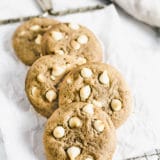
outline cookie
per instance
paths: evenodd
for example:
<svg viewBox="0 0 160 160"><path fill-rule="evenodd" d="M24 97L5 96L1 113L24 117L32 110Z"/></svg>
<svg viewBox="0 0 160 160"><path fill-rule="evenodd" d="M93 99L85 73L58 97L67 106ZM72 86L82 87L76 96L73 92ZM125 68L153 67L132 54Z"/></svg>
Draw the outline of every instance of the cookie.
<svg viewBox="0 0 160 160"><path fill-rule="evenodd" d="M116 142L115 129L110 119L107 114L100 109L90 104L80 102L76 103L67 104L66 106L55 111L49 119L46 125L44 135L44 143L47 160L111 160L116 147Z"/></svg>
<svg viewBox="0 0 160 160"><path fill-rule="evenodd" d="M54 25L58 23L58 22L52 19L42 18L34 18L24 23L18 27L13 36L13 47L17 55L21 61L27 65L32 65L32 63L42 55L41 52L41 42L43 34L48 30Z"/></svg>
<svg viewBox="0 0 160 160"><path fill-rule="evenodd" d="M66 23L62 23L54 26L52 29L45 33L45 34L42 39L42 53L43 55L54 54L65 55L63 54L70 55L82 55L89 61L101 61L102 59L102 48L100 44L100 43L92 32L88 29L87 28L77 24Z"/></svg>
<svg viewBox="0 0 160 160"><path fill-rule="evenodd" d="M29 100L34 107L37 112L46 117L50 117L50 116L57 107L58 90L57 87L59 83L65 74L73 68L79 65L86 63L86 59L85 59L81 57L64 55L65 56L55 55L45 55L47 56L43 56L33 63L29 70L26 78L25 87L26 93Z"/></svg>
<svg viewBox="0 0 160 160"><path fill-rule="evenodd" d="M117 128L125 122L131 111L132 105L131 100L131 96L130 91L124 79L120 73L114 68L111 66L107 64L99 63L92 63L88 64L85 64L76 68L68 74L67 75L59 86L59 106L61 107L65 107L65 103L66 104L74 102L87 102L95 105L105 111L111 118L116 128Z"/></svg>

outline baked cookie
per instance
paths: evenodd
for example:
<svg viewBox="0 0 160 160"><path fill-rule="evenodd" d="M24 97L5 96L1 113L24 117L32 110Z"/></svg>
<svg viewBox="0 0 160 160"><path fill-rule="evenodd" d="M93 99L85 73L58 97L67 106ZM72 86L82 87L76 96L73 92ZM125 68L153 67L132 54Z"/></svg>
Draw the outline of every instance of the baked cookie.
<svg viewBox="0 0 160 160"><path fill-rule="evenodd" d="M65 56L55 55L45 55L47 56L43 56L33 63L28 72L26 79L25 88L27 96L31 103L34 107L37 112L46 117L50 117L50 116L57 107L57 103L58 91L57 86L58 84L66 73L70 70L78 65L80 65L86 63L86 59L85 59L81 57L64 55Z"/></svg>
<svg viewBox="0 0 160 160"><path fill-rule="evenodd" d="M47 160L111 160L116 147L116 142L115 129L110 119L106 113L102 111L98 108L86 103L79 102L75 103L67 104L66 107L60 108L54 112L48 121L45 128L44 137L44 143L46 154Z"/></svg>
<svg viewBox="0 0 160 160"><path fill-rule="evenodd" d="M54 54L65 55L63 54L72 55L82 55L89 61L101 61L102 59L102 50L101 46L99 42L95 36L90 30L85 27L81 26L77 24L66 23L62 23L54 26L52 29L45 33L45 34L42 39L42 53L43 55Z"/></svg>
<svg viewBox="0 0 160 160"><path fill-rule="evenodd" d="M121 74L114 68L111 66L107 64L99 63L90 63L78 67L72 71L68 74L67 75L59 86L59 106L64 108L66 104L74 102L87 102L95 105L105 111L111 118L116 128L117 128L123 123L125 122L131 111L131 95L127 85Z"/></svg>
<svg viewBox="0 0 160 160"><path fill-rule="evenodd" d="M44 33L48 30L54 25L58 23L58 22L52 19L42 18L34 18L24 23L18 27L13 36L13 46L16 53L20 60L27 65L32 65L33 62L40 57L41 53L41 40Z"/></svg>

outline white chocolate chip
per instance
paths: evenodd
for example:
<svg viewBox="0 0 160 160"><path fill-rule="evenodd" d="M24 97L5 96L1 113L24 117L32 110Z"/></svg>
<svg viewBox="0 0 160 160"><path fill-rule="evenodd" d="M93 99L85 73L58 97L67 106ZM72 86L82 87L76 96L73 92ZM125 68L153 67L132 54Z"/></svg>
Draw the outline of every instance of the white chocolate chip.
<svg viewBox="0 0 160 160"><path fill-rule="evenodd" d="M72 48L76 50L80 49L81 45L77 42L73 40L72 42L71 40L71 46L74 47Z"/></svg>
<svg viewBox="0 0 160 160"><path fill-rule="evenodd" d="M39 45L41 44L42 37L39 33L36 39L35 38L35 43Z"/></svg>
<svg viewBox="0 0 160 160"><path fill-rule="evenodd" d="M72 79L70 78L68 78L67 81L68 84L72 84Z"/></svg>
<svg viewBox="0 0 160 160"><path fill-rule="evenodd" d="M91 93L91 89L89 85L87 85L83 87L80 89L80 96L82 101L84 101L89 98L89 97Z"/></svg>
<svg viewBox="0 0 160 160"><path fill-rule="evenodd" d="M94 106L92 104L88 104L83 107L83 112L87 113L88 114L93 115L94 113Z"/></svg>
<svg viewBox="0 0 160 160"><path fill-rule="evenodd" d="M30 27L30 30L34 31L38 31L41 27L38 25L34 25Z"/></svg>
<svg viewBox="0 0 160 160"><path fill-rule="evenodd" d="M36 96L38 90L37 87L33 86L35 87L32 87L31 92L32 96Z"/></svg>
<svg viewBox="0 0 160 160"><path fill-rule="evenodd" d="M69 148L68 148L67 152L70 159L70 160L74 160L80 155L81 151L81 149L79 147L73 146Z"/></svg>
<svg viewBox="0 0 160 160"><path fill-rule="evenodd" d="M92 72L91 69L87 68L83 68L81 71L81 73L82 77L86 78L90 78L92 76Z"/></svg>
<svg viewBox="0 0 160 160"><path fill-rule="evenodd" d="M99 81L103 84L109 84L109 79L107 71L104 71L99 77Z"/></svg>
<svg viewBox="0 0 160 160"><path fill-rule="evenodd" d="M46 97L49 102L51 102L56 99L57 96L55 91L53 90L49 90L48 92L47 90Z"/></svg>
<svg viewBox="0 0 160 160"><path fill-rule="evenodd" d="M96 100L92 100L92 102L95 106L100 108L103 107L102 102Z"/></svg>
<svg viewBox="0 0 160 160"><path fill-rule="evenodd" d="M86 59L82 57L78 57L77 60L78 63L76 64L80 65L84 64L88 61Z"/></svg>
<svg viewBox="0 0 160 160"><path fill-rule="evenodd" d="M69 63L67 64L66 65L67 70L68 69L72 69L73 65Z"/></svg>
<svg viewBox="0 0 160 160"><path fill-rule="evenodd" d="M59 55L64 55L64 51L60 49L61 50L56 50L55 53Z"/></svg>
<svg viewBox="0 0 160 160"><path fill-rule="evenodd" d="M51 25L47 26L45 26L44 29L48 30L53 26Z"/></svg>
<svg viewBox="0 0 160 160"><path fill-rule="evenodd" d="M19 34L19 36L24 36L26 33L26 31L21 31Z"/></svg>
<svg viewBox="0 0 160 160"><path fill-rule="evenodd" d="M45 82L45 76L43 74L39 74L37 77L37 80L42 83Z"/></svg>
<svg viewBox="0 0 160 160"><path fill-rule="evenodd" d="M57 31L52 31L51 34L53 39L57 41L61 40L62 38L63 40L63 36L64 37L62 33Z"/></svg>
<svg viewBox="0 0 160 160"><path fill-rule="evenodd" d="M50 76L51 80L55 81L56 80L55 76L52 75Z"/></svg>
<svg viewBox="0 0 160 160"><path fill-rule="evenodd" d="M85 158L85 160L94 160L93 157L89 156L90 157Z"/></svg>
<svg viewBox="0 0 160 160"><path fill-rule="evenodd" d="M94 123L94 128L95 128L97 132L102 132L103 131L105 127L104 123L100 120L95 120Z"/></svg>
<svg viewBox="0 0 160 160"><path fill-rule="evenodd" d="M69 121L69 126L72 128L77 128L82 126L82 124L81 120L77 117L72 117Z"/></svg>
<svg viewBox="0 0 160 160"><path fill-rule="evenodd" d="M71 23L70 22L69 27L74 30L77 30L81 27L77 24Z"/></svg>
<svg viewBox="0 0 160 160"><path fill-rule="evenodd" d="M65 133L65 131L63 127L61 126L59 126L55 128L53 132L54 137L59 138L60 138L64 137Z"/></svg>
<svg viewBox="0 0 160 160"><path fill-rule="evenodd" d="M86 44L88 41L88 37L86 35L82 35L78 37L77 41L81 44Z"/></svg>
<svg viewBox="0 0 160 160"><path fill-rule="evenodd" d="M66 66L59 66L55 65L53 68L52 73L53 76L59 76L63 74L66 70Z"/></svg>
<svg viewBox="0 0 160 160"><path fill-rule="evenodd" d="M122 105L121 101L117 99L113 99L111 103L111 108L112 106L113 111L120 111L122 109Z"/></svg>

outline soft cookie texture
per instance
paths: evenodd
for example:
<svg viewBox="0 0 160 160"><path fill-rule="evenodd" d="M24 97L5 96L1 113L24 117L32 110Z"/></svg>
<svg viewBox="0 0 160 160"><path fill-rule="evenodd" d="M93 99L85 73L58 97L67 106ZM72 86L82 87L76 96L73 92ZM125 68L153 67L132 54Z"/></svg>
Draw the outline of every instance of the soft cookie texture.
<svg viewBox="0 0 160 160"><path fill-rule="evenodd" d="M88 29L87 28L77 24L66 23L62 23L56 25L43 36L42 41L42 51L43 55L53 54L64 55L64 54L69 55L78 55L82 56L88 60L89 61L101 61L102 59L102 50L101 46L99 42L93 33Z"/></svg>
<svg viewBox="0 0 160 160"><path fill-rule="evenodd" d="M74 102L87 102L95 105L105 111L111 118L116 128L117 128L125 122L129 115L131 111L132 106L131 97L130 91L124 79L120 73L114 68L111 66L107 64L99 63L88 63L90 64L85 64L73 70L69 73L67 75L62 82L59 87L59 106L61 107L65 107L65 105ZM69 81L70 83L67 82Z"/></svg>
<svg viewBox="0 0 160 160"><path fill-rule="evenodd" d="M55 111L49 119L46 125L44 135L44 143L47 160L111 160L116 147L116 142L115 129L112 122L107 114L98 108L93 105L86 103L79 102L77 103L73 103L65 105L66 106Z"/></svg>
<svg viewBox="0 0 160 160"><path fill-rule="evenodd" d="M34 18L24 23L18 27L13 36L13 46L16 53L20 60L27 65L32 65L32 63L42 55L41 50L41 42L43 34L53 26L58 23L56 20L44 18Z"/></svg>
<svg viewBox="0 0 160 160"><path fill-rule="evenodd" d="M37 112L46 117L49 117L57 107L58 89L57 87L59 83L66 73L75 67L82 64L86 63L86 59L82 57L63 55L64 56L56 55L48 55L40 58L36 61L34 63L29 70L26 79L25 88L27 96L31 103L34 107Z"/></svg>

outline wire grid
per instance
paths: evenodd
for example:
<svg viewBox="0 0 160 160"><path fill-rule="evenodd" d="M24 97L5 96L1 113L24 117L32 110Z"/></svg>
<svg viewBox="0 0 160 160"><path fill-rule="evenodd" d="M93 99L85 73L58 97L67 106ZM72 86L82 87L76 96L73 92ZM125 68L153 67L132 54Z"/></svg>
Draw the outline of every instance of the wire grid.
<svg viewBox="0 0 160 160"><path fill-rule="evenodd" d="M126 159L124 160L160 160L160 149L156 149L152 151L144 154L141 156L134 157Z"/></svg>

